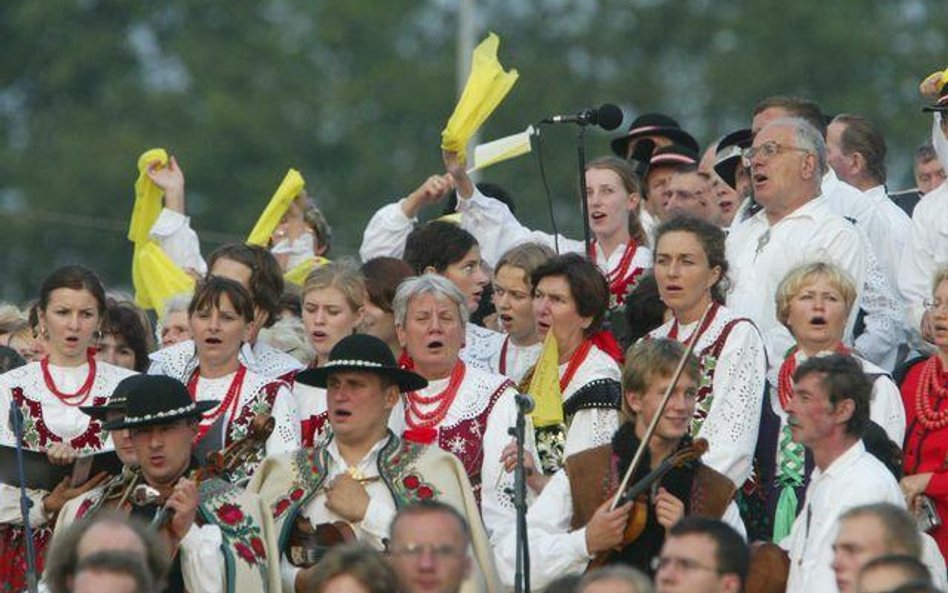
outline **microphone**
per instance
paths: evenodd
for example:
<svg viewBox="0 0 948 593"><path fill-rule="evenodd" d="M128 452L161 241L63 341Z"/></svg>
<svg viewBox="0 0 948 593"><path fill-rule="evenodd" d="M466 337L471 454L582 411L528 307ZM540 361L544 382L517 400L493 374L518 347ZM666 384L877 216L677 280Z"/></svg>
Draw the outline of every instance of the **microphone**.
<svg viewBox="0 0 948 593"><path fill-rule="evenodd" d="M531 395L517 393L514 397L517 406L520 413L525 414L531 413L535 407L535 402Z"/></svg>
<svg viewBox="0 0 948 593"><path fill-rule="evenodd" d="M610 131L618 128L622 121L623 117L621 109L616 105L607 103L597 108L583 110L576 114L562 115L553 115L541 121L541 123L550 123L554 124L563 123L575 123L582 126L589 125L596 125L605 130Z"/></svg>

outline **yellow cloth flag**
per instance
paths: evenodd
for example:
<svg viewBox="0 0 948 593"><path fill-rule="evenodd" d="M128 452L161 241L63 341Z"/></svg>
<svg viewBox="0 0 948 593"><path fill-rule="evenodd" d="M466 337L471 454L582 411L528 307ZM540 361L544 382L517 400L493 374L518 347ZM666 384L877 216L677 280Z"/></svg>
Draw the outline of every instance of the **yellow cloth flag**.
<svg viewBox="0 0 948 593"><path fill-rule="evenodd" d="M168 156L165 150L161 148L155 148L146 151L138 158L138 167L139 175L135 183L135 200L128 232L128 239L138 245L142 244L148 240L150 230L160 213L162 205L161 200L163 192L147 175L148 169L153 163L157 162L164 166L168 164Z"/></svg>
<svg viewBox="0 0 948 593"><path fill-rule="evenodd" d="M284 280L298 286L303 286L307 277L311 271L318 267L325 265L331 261L326 258L319 256L314 256L301 262L284 274Z"/></svg>
<svg viewBox="0 0 948 593"><path fill-rule="evenodd" d="M547 334L527 392L534 398L535 408L531 415L534 426L540 428L562 424L564 420L561 394L559 380L559 356L557 344L552 331Z"/></svg>
<svg viewBox="0 0 948 593"><path fill-rule="evenodd" d="M303 189L305 183L300 173L294 169L289 170L280 184L256 223L247 239L246 244L267 247L272 234L292 202Z"/></svg>
<svg viewBox="0 0 948 593"><path fill-rule="evenodd" d="M500 39L496 34L490 33L486 39L479 44L473 53L470 74L457 105L442 133L442 149L458 153L462 163L465 161L466 145L511 89L519 76L516 70L505 72L497 57Z"/></svg>
<svg viewBox="0 0 948 593"><path fill-rule="evenodd" d="M137 304L144 309L154 309L158 311L163 311L166 301L177 294L193 292L195 285L194 279L178 267L165 253L155 241L149 241L144 244L135 248L132 267L133 283L136 291L135 298Z"/></svg>

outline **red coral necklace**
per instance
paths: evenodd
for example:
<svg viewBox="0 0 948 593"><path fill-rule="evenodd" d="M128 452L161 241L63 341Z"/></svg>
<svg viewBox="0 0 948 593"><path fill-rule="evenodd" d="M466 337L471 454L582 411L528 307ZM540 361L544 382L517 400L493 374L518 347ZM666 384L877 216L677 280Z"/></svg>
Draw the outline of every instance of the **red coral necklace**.
<svg viewBox="0 0 948 593"><path fill-rule="evenodd" d="M82 405L87 399L91 391L95 378L97 369L96 362L92 348L87 351L88 374L84 382L77 392L71 394L60 391L56 385L49 369L49 355L45 356L40 363L43 376L46 387L63 403L73 407Z"/></svg>
<svg viewBox="0 0 948 593"><path fill-rule="evenodd" d="M198 442L204 437L219 416L229 409L231 410L231 419L236 411L239 396L247 369L244 365L240 364L233 378L224 398L217 407L207 413L202 414L199 430L194 442ZM193 372L187 383L187 388L193 401L197 402L198 385L200 374L199 366Z"/></svg>
<svg viewBox="0 0 948 593"><path fill-rule="evenodd" d="M935 411L932 404L933 400L937 402L948 395L948 387L940 380L943 374L938 356L933 356L924 363L915 395L915 411L920 424L929 431L940 430L948 425L948 409Z"/></svg>
<svg viewBox="0 0 948 593"><path fill-rule="evenodd" d="M431 428L439 425L443 420L450 406L453 402L464 379L466 367L460 359L456 364L451 373L448 384L441 392L431 396L425 396L413 391L406 394L408 405L408 412L406 416L406 422L411 429ZM422 412L420 407L430 405L435 403L439 404L429 412Z"/></svg>

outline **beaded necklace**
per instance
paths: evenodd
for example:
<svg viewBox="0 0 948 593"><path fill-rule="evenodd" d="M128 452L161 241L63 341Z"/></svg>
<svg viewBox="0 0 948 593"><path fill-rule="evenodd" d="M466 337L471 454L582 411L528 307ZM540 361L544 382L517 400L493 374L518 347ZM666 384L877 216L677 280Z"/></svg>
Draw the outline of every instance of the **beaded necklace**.
<svg viewBox="0 0 948 593"><path fill-rule="evenodd" d="M87 350L87 358L88 370L86 379L80 387L75 393L65 393L59 390L49 370L49 355L45 356L41 361L40 364L45 385L61 402L68 406L76 407L82 405L87 399L94 383L97 367L93 351L91 348Z"/></svg>
<svg viewBox="0 0 948 593"><path fill-rule="evenodd" d="M411 429L428 428L436 427L442 422L455 398L464 378L466 368L464 363L458 360L451 373L448 384L441 392L428 397L412 391L405 394L408 404L408 410L406 414L406 422ZM438 404L431 412L422 412L420 408L434 403Z"/></svg>

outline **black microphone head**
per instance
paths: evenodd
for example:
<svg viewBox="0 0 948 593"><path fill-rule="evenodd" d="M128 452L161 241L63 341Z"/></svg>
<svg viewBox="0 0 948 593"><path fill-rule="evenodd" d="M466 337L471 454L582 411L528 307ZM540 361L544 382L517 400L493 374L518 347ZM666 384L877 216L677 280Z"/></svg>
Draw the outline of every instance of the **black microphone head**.
<svg viewBox="0 0 948 593"><path fill-rule="evenodd" d="M532 413L535 408L535 402L532 396L528 394L515 394L515 400L520 410L524 414L528 414Z"/></svg>
<svg viewBox="0 0 948 593"><path fill-rule="evenodd" d="M623 119L623 114L620 108L613 104L604 104L597 110L598 114L596 124L603 129L607 131L613 130L619 127Z"/></svg>

